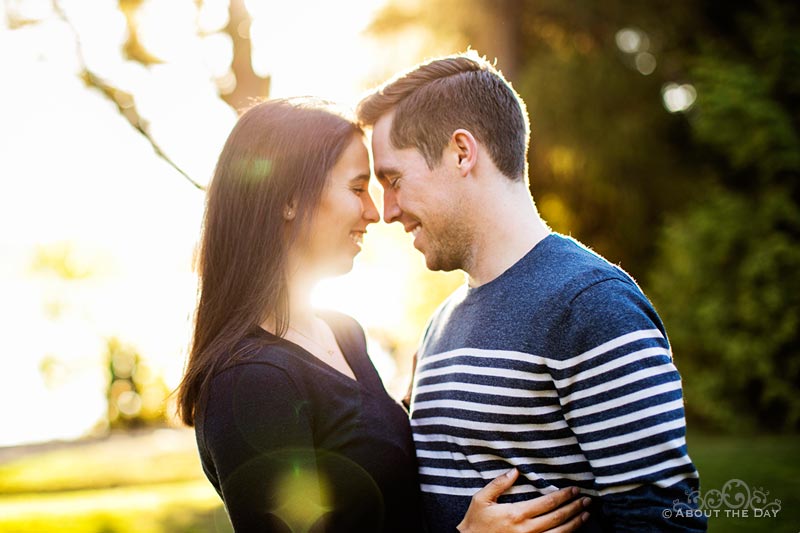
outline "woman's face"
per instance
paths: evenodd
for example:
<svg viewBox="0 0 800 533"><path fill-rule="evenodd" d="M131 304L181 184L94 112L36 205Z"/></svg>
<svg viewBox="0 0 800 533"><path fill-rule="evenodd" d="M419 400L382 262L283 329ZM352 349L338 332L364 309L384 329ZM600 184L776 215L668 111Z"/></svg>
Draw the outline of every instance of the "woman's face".
<svg viewBox="0 0 800 533"><path fill-rule="evenodd" d="M368 225L379 220L379 214L368 191L370 175L369 156L362 137L356 134L330 172L316 212L309 227L308 234L299 242L301 249L298 266L305 269L311 269L318 274L331 275L343 274L351 270L355 255L360 251L362 239Z"/></svg>

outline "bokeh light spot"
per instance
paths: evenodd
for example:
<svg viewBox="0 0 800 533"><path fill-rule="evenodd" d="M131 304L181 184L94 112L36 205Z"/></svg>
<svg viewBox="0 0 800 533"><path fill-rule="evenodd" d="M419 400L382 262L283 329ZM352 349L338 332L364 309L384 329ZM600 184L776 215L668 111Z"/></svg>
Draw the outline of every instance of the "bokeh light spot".
<svg viewBox="0 0 800 533"><path fill-rule="evenodd" d="M655 70L657 63L656 58L651 54L647 52L643 52L636 55L635 62L636 67L639 72L644 75L648 75L652 74Z"/></svg>
<svg viewBox="0 0 800 533"><path fill-rule="evenodd" d="M685 84L679 85L675 83L666 84L662 89L662 97L664 105L669 112L673 113L680 112L684 112L691 108L695 101L697 96L695 88L690 84Z"/></svg>
<svg viewBox="0 0 800 533"><path fill-rule="evenodd" d="M618 47L621 51L629 54L633 54L645 50L644 44L643 33L638 30L631 28L623 28L616 33L615 40Z"/></svg>
<svg viewBox="0 0 800 533"><path fill-rule="evenodd" d="M135 392L131 390L128 390L121 393L117 399L117 406L121 414L128 417L134 417L141 411L142 403L140 396Z"/></svg>

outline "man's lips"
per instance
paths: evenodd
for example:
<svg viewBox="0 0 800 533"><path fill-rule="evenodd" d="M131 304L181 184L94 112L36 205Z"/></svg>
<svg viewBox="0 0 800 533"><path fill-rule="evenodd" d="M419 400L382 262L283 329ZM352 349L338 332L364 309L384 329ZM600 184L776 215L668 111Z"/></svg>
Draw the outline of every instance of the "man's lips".
<svg viewBox="0 0 800 533"><path fill-rule="evenodd" d="M417 223L413 223L406 226L404 228L407 233L410 233L415 236L418 234L421 229L421 224Z"/></svg>

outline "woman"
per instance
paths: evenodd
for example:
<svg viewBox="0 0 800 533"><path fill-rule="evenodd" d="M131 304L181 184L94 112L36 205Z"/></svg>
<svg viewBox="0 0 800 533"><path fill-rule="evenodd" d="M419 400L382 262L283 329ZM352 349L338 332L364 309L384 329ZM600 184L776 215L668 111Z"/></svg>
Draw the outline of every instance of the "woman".
<svg viewBox="0 0 800 533"><path fill-rule="evenodd" d="M200 289L193 340L187 369L179 390L179 414L186 425L194 425L204 472L221 496L236 531L424 531L420 517L415 455L406 412L387 394L366 352L364 332L354 320L341 314L316 312L310 305L310 292L319 278L348 272L368 226L380 218L367 189L370 175L369 160L361 129L326 103L306 98L262 102L245 113L232 131L221 154L209 190L198 262ZM494 504L484 498L471 506L464 520L465 530L488 531L484 523L502 524L521 513L519 506ZM583 510L579 501L537 519L535 532L565 521ZM531 516L551 510L572 496L561 490L552 501L540 502ZM572 531L581 521L576 515L563 531Z"/></svg>

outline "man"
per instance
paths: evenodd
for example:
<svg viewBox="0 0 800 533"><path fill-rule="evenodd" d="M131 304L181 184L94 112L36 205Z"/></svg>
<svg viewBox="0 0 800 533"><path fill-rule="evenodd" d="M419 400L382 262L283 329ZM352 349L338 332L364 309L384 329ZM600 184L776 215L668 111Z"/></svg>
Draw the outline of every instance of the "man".
<svg viewBox="0 0 800 533"><path fill-rule="evenodd" d="M706 530L704 518L666 518L676 499L684 502L700 481L687 452L681 385L662 322L635 282L627 274L573 240L551 232L539 215L530 195L527 173L528 119L524 103L498 71L474 52L430 61L391 81L365 98L358 107L360 121L371 127L375 172L384 190L384 219L402 224L431 270L464 270L468 282L445 301L430 320L419 348L411 404L411 419L427 516L432 531L453 531L466 510L472 494L511 465L520 471L519 479L500 501L521 501L573 484L595 499L588 528L619 531Z"/></svg>

